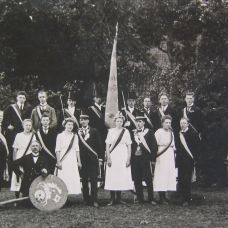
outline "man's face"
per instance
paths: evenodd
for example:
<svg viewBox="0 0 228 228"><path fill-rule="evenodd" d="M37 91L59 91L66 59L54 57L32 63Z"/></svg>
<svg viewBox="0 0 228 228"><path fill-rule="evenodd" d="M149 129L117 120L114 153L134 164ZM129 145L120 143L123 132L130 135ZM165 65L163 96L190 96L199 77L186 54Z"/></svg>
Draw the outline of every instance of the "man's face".
<svg viewBox="0 0 228 228"><path fill-rule="evenodd" d="M38 94L38 98L41 104L48 102L47 101L47 94L44 92L42 92Z"/></svg>
<svg viewBox="0 0 228 228"><path fill-rule="evenodd" d="M181 130L186 130L184 129L188 128L189 124L187 120L183 119L180 121L180 124Z"/></svg>
<svg viewBox="0 0 228 228"><path fill-rule="evenodd" d="M76 101L72 100L73 99L68 99L67 101L67 105L71 107L74 107L76 105Z"/></svg>
<svg viewBox="0 0 228 228"><path fill-rule="evenodd" d="M89 123L89 119L84 118L80 118L80 123L82 127L87 127Z"/></svg>
<svg viewBox="0 0 228 228"><path fill-rule="evenodd" d="M42 117L41 122L42 126L44 127L48 127L50 123L50 121L49 117Z"/></svg>
<svg viewBox="0 0 228 228"><path fill-rule="evenodd" d="M38 142L32 142L31 147L31 151L34 153L39 153L40 149L40 146Z"/></svg>
<svg viewBox="0 0 228 228"><path fill-rule="evenodd" d="M150 98L145 98L143 102L143 104L145 108L149 108L151 106L151 102Z"/></svg>
<svg viewBox="0 0 228 228"><path fill-rule="evenodd" d="M193 105L194 101L194 97L191 95L186 95L185 99L187 106L189 106Z"/></svg>
<svg viewBox="0 0 228 228"><path fill-rule="evenodd" d="M132 108L134 108L136 102L135 99L127 99L127 105Z"/></svg>
<svg viewBox="0 0 228 228"><path fill-rule="evenodd" d="M138 128L140 129L144 127L145 123L143 120L138 120L137 123Z"/></svg>
<svg viewBox="0 0 228 228"><path fill-rule="evenodd" d="M17 102L21 104L24 104L25 100L26 102L26 97L23 95L18 95L17 98Z"/></svg>
<svg viewBox="0 0 228 228"><path fill-rule="evenodd" d="M94 97L94 102L100 105L102 101L101 97Z"/></svg>
<svg viewBox="0 0 228 228"><path fill-rule="evenodd" d="M164 106L168 105L169 101L168 97L165 95L163 95L159 98L161 99L159 100L161 105Z"/></svg>

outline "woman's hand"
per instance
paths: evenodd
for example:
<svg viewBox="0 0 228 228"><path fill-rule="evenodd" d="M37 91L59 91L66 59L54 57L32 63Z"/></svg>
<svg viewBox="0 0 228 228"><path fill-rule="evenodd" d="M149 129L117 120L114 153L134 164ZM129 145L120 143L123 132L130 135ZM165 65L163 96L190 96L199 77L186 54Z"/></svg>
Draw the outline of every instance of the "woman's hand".
<svg viewBox="0 0 228 228"><path fill-rule="evenodd" d="M130 159L127 159L126 163L126 167L129 167L130 165Z"/></svg>
<svg viewBox="0 0 228 228"><path fill-rule="evenodd" d="M62 164L59 160L56 165L58 169L62 170Z"/></svg>
<svg viewBox="0 0 228 228"><path fill-rule="evenodd" d="M111 167L112 163L111 158L109 156L107 160L108 167Z"/></svg>

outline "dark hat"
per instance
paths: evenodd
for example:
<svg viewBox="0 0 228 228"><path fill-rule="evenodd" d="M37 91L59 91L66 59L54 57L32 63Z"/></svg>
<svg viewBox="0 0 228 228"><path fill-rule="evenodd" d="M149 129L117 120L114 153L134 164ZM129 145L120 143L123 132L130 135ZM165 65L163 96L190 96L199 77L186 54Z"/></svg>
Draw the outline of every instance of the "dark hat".
<svg viewBox="0 0 228 228"><path fill-rule="evenodd" d="M133 91L132 91L128 93L127 98L128 99L137 99L136 93Z"/></svg>
<svg viewBox="0 0 228 228"><path fill-rule="evenodd" d="M144 116L136 116L135 119L135 121L140 121L141 120L146 121L148 119Z"/></svg>
<svg viewBox="0 0 228 228"><path fill-rule="evenodd" d="M70 100L76 101L77 99L76 98L76 94L70 91L69 91L67 100L68 99L72 99Z"/></svg>
<svg viewBox="0 0 228 228"><path fill-rule="evenodd" d="M88 114L85 110L81 110L80 117L80 119L89 119L89 115Z"/></svg>

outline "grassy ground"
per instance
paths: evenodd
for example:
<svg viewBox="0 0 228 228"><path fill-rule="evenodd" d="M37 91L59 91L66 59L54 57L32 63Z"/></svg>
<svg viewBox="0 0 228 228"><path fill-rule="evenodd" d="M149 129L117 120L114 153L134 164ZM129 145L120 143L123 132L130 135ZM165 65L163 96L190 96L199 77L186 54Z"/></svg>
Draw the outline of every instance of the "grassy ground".
<svg viewBox="0 0 228 228"><path fill-rule="evenodd" d="M101 207L97 209L83 205L83 202L81 196L70 198L69 203L60 210L48 213L39 211L31 207L31 208L20 207L14 208L12 204L0 208L0 227L33 228L49 228L82 227L94 227L98 228L115 227L160 227L158 228L167 227L178 227L211 228L228 227L228 189L219 190L217 189L202 189L200 190L194 190L194 201L193 205L187 208L184 208L175 204L169 205L162 205L154 206L147 204L141 205L133 204L133 195L128 192L123 194L123 198L129 204L125 205L105 206L109 199L109 194L103 190L99 191L99 200ZM7 199L14 198L13 194L8 192L8 190L4 189L0 194L0 201ZM201 199L204 194L205 200Z"/></svg>

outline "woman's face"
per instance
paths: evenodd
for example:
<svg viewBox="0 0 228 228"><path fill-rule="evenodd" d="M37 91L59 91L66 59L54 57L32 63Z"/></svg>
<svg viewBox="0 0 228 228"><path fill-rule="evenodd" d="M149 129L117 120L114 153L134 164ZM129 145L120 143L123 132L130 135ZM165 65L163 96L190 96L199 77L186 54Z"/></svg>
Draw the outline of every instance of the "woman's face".
<svg viewBox="0 0 228 228"><path fill-rule="evenodd" d="M30 121L26 121L25 123L24 121L23 127L25 132L30 132L32 129L32 123Z"/></svg>
<svg viewBox="0 0 228 228"><path fill-rule="evenodd" d="M168 119L164 120L164 122L162 124L164 129L169 130L167 129L171 129L171 120L169 119Z"/></svg>
<svg viewBox="0 0 228 228"><path fill-rule="evenodd" d="M73 132L72 131L74 127L74 126L73 122L67 122L65 126L65 130L69 132Z"/></svg>
<svg viewBox="0 0 228 228"><path fill-rule="evenodd" d="M115 120L115 124L117 128L121 128L123 125L123 119L122 118L118 118Z"/></svg>

